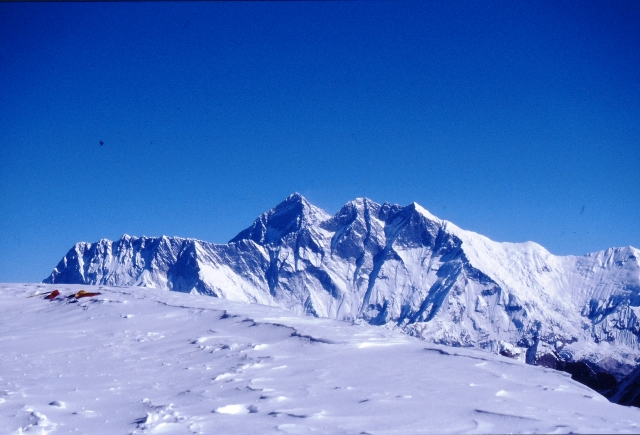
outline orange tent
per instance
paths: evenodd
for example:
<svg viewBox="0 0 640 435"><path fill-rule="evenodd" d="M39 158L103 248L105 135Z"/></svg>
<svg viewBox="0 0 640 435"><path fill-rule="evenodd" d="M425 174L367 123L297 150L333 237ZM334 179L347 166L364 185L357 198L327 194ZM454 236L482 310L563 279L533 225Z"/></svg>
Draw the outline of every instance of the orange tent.
<svg viewBox="0 0 640 435"><path fill-rule="evenodd" d="M92 293L86 292L83 290L81 290L74 295L76 299L79 299L85 297L91 297L96 296L102 294L98 292Z"/></svg>

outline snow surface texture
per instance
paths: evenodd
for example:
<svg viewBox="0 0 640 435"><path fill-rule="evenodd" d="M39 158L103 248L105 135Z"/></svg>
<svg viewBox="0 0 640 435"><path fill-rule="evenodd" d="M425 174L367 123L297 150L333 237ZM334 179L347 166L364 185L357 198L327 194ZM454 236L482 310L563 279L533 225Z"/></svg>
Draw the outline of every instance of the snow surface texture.
<svg viewBox="0 0 640 435"><path fill-rule="evenodd" d="M439 344L482 348L534 364L556 367L559 361L586 361L593 376L602 371L620 380L640 362L640 251L632 247L614 248L583 256L555 256L536 243L498 243L437 218L415 203L405 207L357 199L346 204L334 217L315 207L298 194L292 195L226 244L213 244L193 239L132 237L126 235L116 242L104 239L96 243L77 243L44 282L55 283L139 286L210 295L231 300L279 306L296 312L343 320L356 320L403 331Z"/></svg>
<svg viewBox="0 0 640 435"><path fill-rule="evenodd" d="M196 295L155 291L150 289L26 284L0 284L0 344L0 434L215 434L310 434L524 433L553 433L640 432L640 409L616 405L559 371L532 366L485 351L431 344L389 329L294 314L279 308L246 304ZM75 302L65 297L82 289L103 294ZM52 301L44 300L42 293L57 289L63 294Z"/></svg>

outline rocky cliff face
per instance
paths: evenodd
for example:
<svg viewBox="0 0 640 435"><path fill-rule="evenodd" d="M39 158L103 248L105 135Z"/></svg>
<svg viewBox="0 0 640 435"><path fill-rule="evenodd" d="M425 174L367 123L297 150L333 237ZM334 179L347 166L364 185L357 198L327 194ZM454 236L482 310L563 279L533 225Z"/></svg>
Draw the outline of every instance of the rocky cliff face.
<svg viewBox="0 0 640 435"><path fill-rule="evenodd" d="M44 282L156 287L175 291L200 293L240 301L282 306L297 312L399 328L412 335L443 344L479 347L530 363L563 369L603 392L611 390L640 361L640 251L632 247L614 248L583 256L556 257L535 243L498 243L439 219L415 203L404 207L358 199L348 203L332 217L309 203L296 193L262 216L228 243L220 245L191 239L123 237L116 242L76 243Z"/></svg>
<svg viewBox="0 0 640 435"><path fill-rule="evenodd" d="M615 402L623 405L640 407L640 366L638 366L625 378L617 385L612 388L610 396L611 400Z"/></svg>

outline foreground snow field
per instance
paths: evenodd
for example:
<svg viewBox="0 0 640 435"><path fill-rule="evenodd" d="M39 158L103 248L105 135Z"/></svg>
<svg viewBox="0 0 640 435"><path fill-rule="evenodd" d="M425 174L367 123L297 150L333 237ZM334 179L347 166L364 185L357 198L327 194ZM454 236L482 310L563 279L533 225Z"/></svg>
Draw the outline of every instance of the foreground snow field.
<svg viewBox="0 0 640 435"><path fill-rule="evenodd" d="M529 365L480 350L439 346L378 327L296 315L277 308L154 289L76 285L0 284L0 433L147 434L252 434L265 433L388 434L536 432L540 433L599 432L640 432L640 409L616 405L561 372ZM51 301L29 296L56 289L65 297L82 289L103 294L71 303L63 296Z"/></svg>

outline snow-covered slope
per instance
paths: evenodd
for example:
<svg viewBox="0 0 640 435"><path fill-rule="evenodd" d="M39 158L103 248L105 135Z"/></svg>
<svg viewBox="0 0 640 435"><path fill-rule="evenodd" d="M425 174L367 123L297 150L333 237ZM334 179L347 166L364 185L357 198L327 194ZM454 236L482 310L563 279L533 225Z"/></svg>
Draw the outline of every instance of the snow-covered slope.
<svg viewBox="0 0 640 435"><path fill-rule="evenodd" d="M570 379L567 374L513 360L481 350L448 347L424 342L396 331L309 316L297 316L280 308L234 302L222 299L142 288L96 286L0 284L0 434L313 434L520 433L640 433L640 410L613 404L594 391ZM100 295L75 301L66 297L82 289ZM43 293L57 288L62 295L51 301L43 299Z"/></svg>
<svg viewBox="0 0 640 435"><path fill-rule="evenodd" d="M440 344L483 348L531 363L582 373L584 383L604 391L630 372L640 359L640 251L632 247L614 248L584 256L556 257L535 243L499 243L439 219L415 203L404 207L386 203L381 205L363 198L350 201L334 217L308 203L301 195L295 193L224 245L189 239L124 237L117 242L77 243L44 282L113 285L135 285L211 295L233 300L279 306L300 313L343 320L361 321L398 329Z"/></svg>

